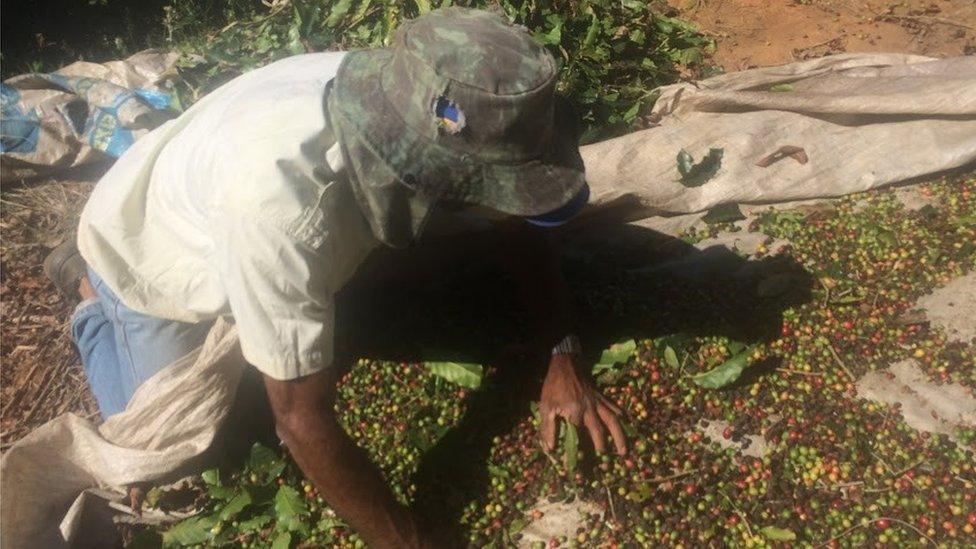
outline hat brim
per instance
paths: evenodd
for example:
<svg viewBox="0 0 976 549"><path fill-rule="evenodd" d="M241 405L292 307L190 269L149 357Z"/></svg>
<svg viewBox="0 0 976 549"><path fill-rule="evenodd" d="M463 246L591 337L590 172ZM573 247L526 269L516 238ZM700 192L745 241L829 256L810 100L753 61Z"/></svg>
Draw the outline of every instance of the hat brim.
<svg viewBox="0 0 976 549"><path fill-rule="evenodd" d="M332 123L344 139L355 139L357 152L367 151L369 158L356 158L352 165L361 184L383 186L391 184L391 178L435 200L452 200L489 207L508 214L523 216L535 216L557 210L572 200L585 185L584 167L578 148L578 129L570 107L563 101L557 101L551 147L539 158L525 162L506 164L484 162L471 155L463 155L438 143L436 135L424 135L409 126L389 101L384 90L384 72L388 70L393 56L388 50L374 49L347 53L332 84L330 112Z"/></svg>

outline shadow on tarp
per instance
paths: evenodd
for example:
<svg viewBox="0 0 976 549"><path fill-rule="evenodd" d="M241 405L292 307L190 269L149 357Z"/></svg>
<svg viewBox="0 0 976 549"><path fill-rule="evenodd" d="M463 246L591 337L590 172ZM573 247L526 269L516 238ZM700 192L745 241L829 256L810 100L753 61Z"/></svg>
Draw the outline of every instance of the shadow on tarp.
<svg viewBox="0 0 976 549"><path fill-rule="evenodd" d="M538 400L549 352L532 348L516 282L492 259L493 251L510 249L521 243L462 235L424 244L410 250L377 250L338 298L337 316L338 342L343 354L401 361L456 360L492 365L498 371L468 397L466 416L425 454L414 480L418 488L417 507L439 532L451 532L459 545L467 542L457 525L465 506L490 488L486 465L494 437L504 435L530 413L530 402ZM784 258L749 261L721 246L701 251L678 239L645 228L619 225L591 225L562 235L563 270L573 293L587 365L592 363L609 344L627 338L647 339L669 334L722 335L746 342L770 340L779 335L783 310L809 300L813 279L799 264Z"/></svg>

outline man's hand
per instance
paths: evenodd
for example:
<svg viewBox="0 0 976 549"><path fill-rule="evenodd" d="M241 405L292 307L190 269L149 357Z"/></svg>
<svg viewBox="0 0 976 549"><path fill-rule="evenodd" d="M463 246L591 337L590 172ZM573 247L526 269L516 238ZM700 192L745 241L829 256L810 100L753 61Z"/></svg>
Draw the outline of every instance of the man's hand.
<svg viewBox="0 0 976 549"><path fill-rule="evenodd" d="M541 427L541 435L544 446L550 450L555 449L558 417L576 426L584 425L589 433L597 453L604 453L606 449L605 433L609 431L618 454L622 455L626 453L626 441L618 419L621 411L594 388L591 383L577 376L574 358L570 355L558 354L552 357L542 390L540 405Z"/></svg>

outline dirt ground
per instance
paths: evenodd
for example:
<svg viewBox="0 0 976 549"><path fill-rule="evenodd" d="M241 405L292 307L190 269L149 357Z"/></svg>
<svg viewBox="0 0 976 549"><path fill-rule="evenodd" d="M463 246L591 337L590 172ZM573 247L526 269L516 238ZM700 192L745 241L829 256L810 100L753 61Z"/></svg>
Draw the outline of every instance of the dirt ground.
<svg viewBox="0 0 976 549"><path fill-rule="evenodd" d="M728 72L755 67L782 64L796 60L846 52L899 52L941 57L976 53L976 3L972 0L905 0L897 1L875 0L667 0L682 18L697 23L700 29L715 39L717 44L714 61Z"/></svg>
<svg viewBox="0 0 976 549"><path fill-rule="evenodd" d="M2 321L0 329L0 395L3 399L0 414L0 448L4 449L33 429L64 412L72 412L88 418L97 418L97 408L86 383L77 352L70 339L67 324L73 305L56 291L43 275L42 262L51 248L67 237L92 186L89 181L57 180L11 189L4 189L0 203L0 301L2 305Z"/></svg>
<svg viewBox="0 0 976 549"><path fill-rule="evenodd" d="M0 299L3 319L0 328L0 451L58 414L69 412L96 419L98 410L87 386L78 356L69 338L67 321L73 305L59 296L44 277L40 266L49 249L68 236L93 180L49 180L24 187L5 187L0 202ZM842 52L881 51L946 56L976 53L976 0L954 0L889 2L878 0L668 0L681 17L695 22L717 42L713 61L728 72Z"/></svg>

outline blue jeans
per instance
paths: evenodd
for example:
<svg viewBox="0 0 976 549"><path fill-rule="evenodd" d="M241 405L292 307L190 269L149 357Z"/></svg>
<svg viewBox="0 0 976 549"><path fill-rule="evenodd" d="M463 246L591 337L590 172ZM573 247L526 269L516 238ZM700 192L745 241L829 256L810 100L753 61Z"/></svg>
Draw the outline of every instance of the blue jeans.
<svg viewBox="0 0 976 549"><path fill-rule="evenodd" d="M144 382L167 365L184 356L203 343L213 323L205 322L196 324L173 321L142 314L126 307L93 270L88 268L88 278L97 296L81 302L74 311L71 325L73 338L79 350L88 382L96 398L102 417L106 418L123 411L137 388Z"/></svg>

